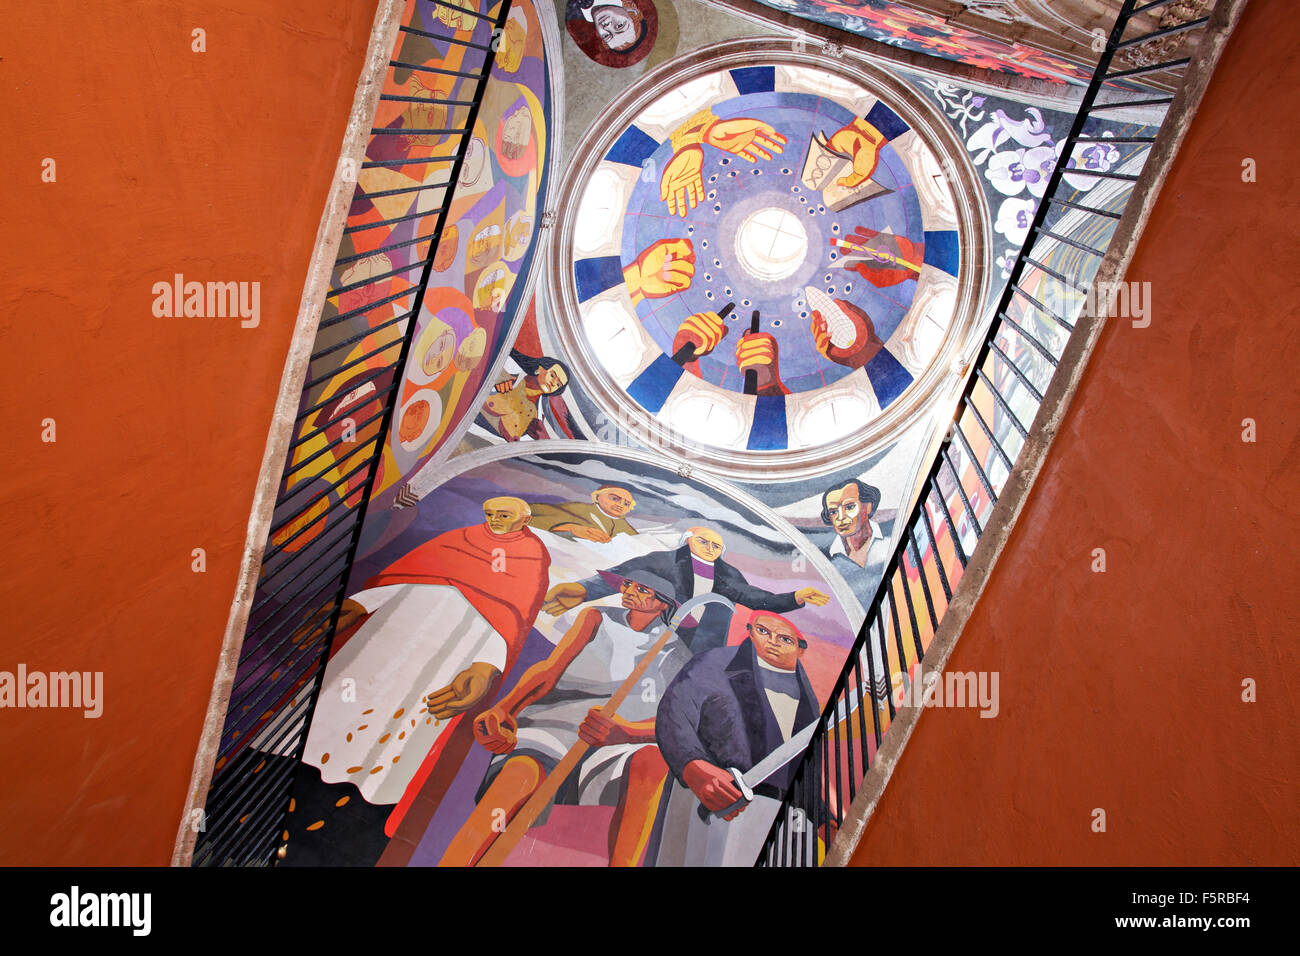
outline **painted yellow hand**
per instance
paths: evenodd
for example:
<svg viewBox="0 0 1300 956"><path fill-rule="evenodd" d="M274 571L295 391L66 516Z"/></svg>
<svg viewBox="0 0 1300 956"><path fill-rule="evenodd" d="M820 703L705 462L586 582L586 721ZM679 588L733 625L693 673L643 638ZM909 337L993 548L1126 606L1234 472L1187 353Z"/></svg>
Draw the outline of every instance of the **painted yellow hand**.
<svg viewBox="0 0 1300 956"><path fill-rule="evenodd" d="M661 298L690 288L695 271L693 244L687 238L661 239L641 252L635 261L624 269L624 278L634 302L647 298Z"/></svg>
<svg viewBox="0 0 1300 956"><path fill-rule="evenodd" d="M729 330L724 321L716 312L703 312L691 315L680 325L672 346L674 354L684 345L689 344L695 347L694 357L698 359L712 352L727 334Z"/></svg>
<svg viewBox="0 0 1300 956"><path fill-rule="evenodd" d="M835 133L828 142L831 149L852 157L853 165L853 172L837 179L837 185L846 188L853 188L869 179L875 173L879 160L879 153L885 142L885 137L873 126L862 119L855 119L852 123Z"/></svg>
<svg viewBox="0 0 1300 956"><path fill-rule="evenodd" d="M678 215L684 218L704 197L702 174L703 150L697 144L680 149L668 163L661 178L661 199L667 204L669 215Z"/></svg>
<svg viewBox="0 0 1300 956"><path fill-rule="evenodd" d="M704 142L752 162L762 159L771 159L773 153L782 153L787 139L766 122L749 118L737 118L715 122L704 134Z"/></svg>

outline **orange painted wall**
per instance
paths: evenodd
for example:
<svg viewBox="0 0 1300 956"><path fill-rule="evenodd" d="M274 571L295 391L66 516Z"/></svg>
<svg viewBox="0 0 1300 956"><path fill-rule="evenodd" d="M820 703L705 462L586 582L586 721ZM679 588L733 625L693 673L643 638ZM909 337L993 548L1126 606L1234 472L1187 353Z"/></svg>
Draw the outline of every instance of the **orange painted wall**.
<svg viewBox="0 0 1300 956"><path fill-rule="evenodd" d="M169 1L56 2L7 4L0 48L0 181L4 183L0 262L0 404L6 420L6 462L0 469L0 595L0 669L104 671L105 705L99 720L64 710L0 710L0 864L166 864L170 855L233 593L259 464L314 238L331 181L375 11L375 0L231 0L221 4ZM192 280L261 281L261 325L244 330L236 319L155 319L151 285L178 272ZM56 159L57 182L40 182L44 157ZM206 548L206 573L191 571L191 550ZM56 419L56 443L40 441L44 418ZM192 52L191 30L206 30L206 53Z"/></svg>
<svg viewBox="0 0 1300 956"><path fill-rule="evenodd" d="M1000 673L1001 714L985 720L974 710L931 710L923 715L854 857L855 864L1295 865L1300 862L1300 697L1298 693L1300 576L1294 566L1300 519L1300 311L1298 307L1300 183L1294 173L1300 64L1293 10L1287 0L1252 0L1227 49L1143 238L1128 278L1152 283L1152 324L1143 330L1118 321L1105 330L1029 503L949 664L955 670L996 670ZM1091 573L1092 548L1107 549L1107 573ZM1258 182L1241 182L1245 156L1258 161ZM1258 702L1242 703L1242 680L1257 681ZM1242 419L1257 422L1258 442L1242 443ZM1107 813L1106 833L1091 832L1094 807Z"/></svg>

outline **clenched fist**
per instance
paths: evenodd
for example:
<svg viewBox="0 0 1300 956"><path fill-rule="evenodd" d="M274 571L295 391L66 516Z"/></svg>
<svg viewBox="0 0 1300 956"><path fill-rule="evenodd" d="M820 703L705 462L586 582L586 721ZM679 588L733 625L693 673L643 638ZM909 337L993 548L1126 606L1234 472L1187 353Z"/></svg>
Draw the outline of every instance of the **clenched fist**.
<svg viewBox="0 0 1300 956"><path fill-rule="evenodd" d="M517 743L517 722L507 711L498 706L485 711L473 724L474 738L483 746L493 753L504 754L513 750Z"/></svg>
<svg viewBox="0 0 1300 956"><path fill-rule="evenodd" d="M730 772L703 759L697 759L687 763L683 769L683 780L705 807L712 811L720 811L744 799ZM725 819L730 820L744 810L746 806L742 806L733 812L726 815Z"/></svg>
<svg viewBox="0 0 1300 956"><path fill-rule="evenodd" d="M672 350L675 355L686 344L694 346L696 359L712 352L727 334L729 328L717 312L703 312L691 315L680 325L672 344Z"/></svg>
<svg viewBox="0 0 1300 956"><path fill-rule="evenodd" d="M635 261L624 268L623 275L634 304L647 298L661 298L690 288L695 271L694 249L690 240L683 238L658 240L638 255Z"/></svg>
<svg viewBox="0 0 1300 956"><path fill-rule="evenodd" d="M737 365L742 373L752 369L756 371L757 379L757 395L771 395L788 394L789 390L780 379L778 344L774 336L767 333L747 333L737 343L735 352Z"/></svg>

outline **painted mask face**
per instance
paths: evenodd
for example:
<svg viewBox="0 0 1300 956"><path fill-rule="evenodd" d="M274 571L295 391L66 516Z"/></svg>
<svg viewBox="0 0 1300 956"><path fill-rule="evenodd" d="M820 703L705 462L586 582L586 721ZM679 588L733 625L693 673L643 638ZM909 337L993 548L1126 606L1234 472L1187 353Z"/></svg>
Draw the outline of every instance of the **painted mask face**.
<svg viewBox="0 0 1300 956"><path fill-rule="evenodd" d="M454 360L456 367L459 371L465 372L473 370L483 358L486 349L487 333L483 328L476 328L465 337L457 351Z"/></svg>
<svg viewBox="0 0 1300 956"><path fill-rule="evenodd" d="M639 37L636 23L623 7L605 6L595 12L592 21L601 40L607 48L613 51L622 51L634 45Z"/></svg>
<svg viewBox="0 0 1300 956"><path fill-rule="evenodd" d="M507 223L505 243L506 247L505 258L514 260L523 255L532 232L532 218L523 212L515 214Z"/></svg>
<svg viewBox="0 0 1300 956"><path fill-rule="evenodd" d="M471 266L475 268L482 268L488 261L499 257L502 239L502 231L499 225L491 225L485 227L477 232L470 241L467 251Z"/></svg>
<svg viewBox="0 0 1300 956"><path fill-rule="evenodd" d="M517 531L529 522L530 516L526 503L520 499L512 497L500 497L487 500L484 504L485 521L491 534L501 535Z"/></svg>
<svg viewBox="0 0 1300 956"><path fill-rule="evenodd" d="M509 277L507 271L502 267L498 267L483 274L477 283L474 294L474 304L476 309L500 312L504 310L507 293Z"/></svg>
<svg viewBox="0 0 1300 956"><path fill-rule="evenodd" d="M462 167L459 183L465 187L475 187L483 177L486 170L487 158L487 148L482 139L475 137L467 148Z"/></svg>
<svg viewBox="0 0 1300 956"><path fill-rule="evenodd" d="M444 272L454 263L458 250L458 228L453 224L445 229L442 236L434 260L433 267L436 272Z"/></svg>
<svg viewBox="0 0 1300 956"><path fill-rule="evenodd" d="M774 615L759 615L749 624L750 638L760 659L774 667L789 671L795 670L803 649L799 647L797 632L789 623Z"/></svg>
<svg viewBox="0 0 1300 956"><path fill-rule="evenodd" d="M431 377L435 377L441 374L450 365L456 345L456 337L454 332L449 326L435 336L421 359L421 367L425 374Z"/></svg>
<svg viewBox="0 0 1300 956"><path fill-rule="evenodd" d="M505 72L515 72L520 68L524 54L527 35L526 26L512 16L507 22L504 28L503 44L498 52L496 65Z"/></svg>
<svg viewBox="0 0 1300 956"><path fill-rule="evenodd" d="M508 159L517 159L522 155L529 142L531 135L531 113L527 106L522 106L507 117L503 125L502 134L502 149Z"/></svg>
<svg viewBox="0 0 1300 956"><path fill-rule="evenodd" d="M457 31L470 29L475 21L470 14L447 7L440 4L437 9L437 18L446 26Z"/></svg>

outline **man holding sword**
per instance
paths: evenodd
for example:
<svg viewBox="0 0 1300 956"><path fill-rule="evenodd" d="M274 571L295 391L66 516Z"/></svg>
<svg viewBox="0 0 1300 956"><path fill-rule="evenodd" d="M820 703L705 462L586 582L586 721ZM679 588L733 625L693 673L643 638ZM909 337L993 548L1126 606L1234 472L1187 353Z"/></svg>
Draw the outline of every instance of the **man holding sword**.
<svg viewBox="0 0 1300 956"><path fill-rule="evenodd" d="M747 625L748 639L743 644L714 649L694 657L671 683L660 704L655 727L659 748L676 782L668 805L658 865L753 865L820 714L820 706L800 661L808 644L796 626L779 614L754 610Z"/></svg>

